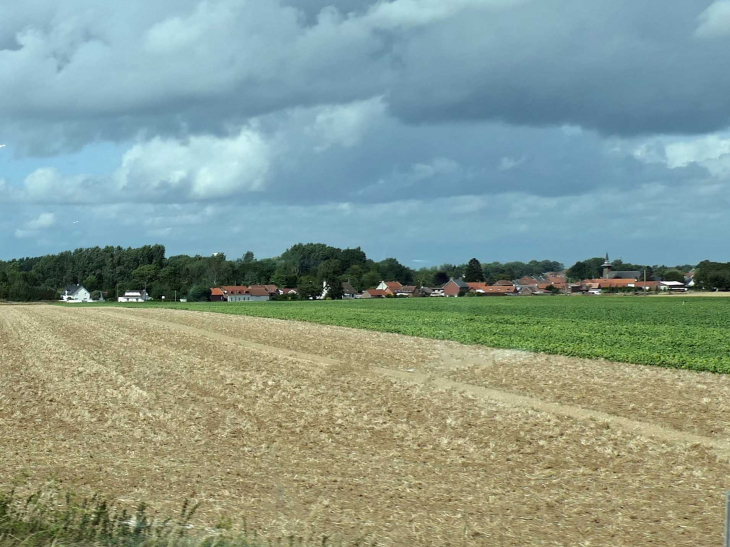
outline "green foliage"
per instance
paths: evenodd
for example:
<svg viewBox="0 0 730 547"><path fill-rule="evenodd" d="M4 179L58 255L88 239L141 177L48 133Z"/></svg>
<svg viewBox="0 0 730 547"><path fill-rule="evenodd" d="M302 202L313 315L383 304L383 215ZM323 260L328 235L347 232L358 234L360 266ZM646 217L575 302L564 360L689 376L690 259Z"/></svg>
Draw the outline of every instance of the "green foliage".
<svg viewBox="0 0 730 547"><path fill-rule="evenodd" d="M311 276L305 276L300 279L297 288L298 293L301 299L308 300L316 298L320 296L322 292L322 285L318 284L315 278Z"/></svg>
<svg viewBox="0 0 730 547"><path fill-rule="evenodd" d="M194 285L190 290L188 296L188 301L193 302L202 302L210 300L211 293L211 289L206 285Z"/></svg>
<svg viewBox="0 0 730 547"><path fill-rule="evenodd" d="M376 287L382 279L378 271L371 270L364 274L361 281L362 290Z"/></svg>
<svg viewBox="0 0 730 547"><path fill-rule="evenodd" d="M703 261L698 266L695 278L695 282L703 288L710 290L716 289L721 290L730 290L730 262L726 263Z"/></svg>
<svg viewBox="0 0 730 547"><path fill-rule="evenodd" d="M576 262L573 266L568 269L566 273L569 280L574 281L580 281L586 279L592 279L601 278L603 274L602 267L601 267L606 258L596 257L591 259Z"/></svg>
<svg viewBox="0 0 730 547"><path fill-rule="evenodd" d="M199 506L186 500L182 504L180 512L174 517L164 518L153 514L145 503L138 504L135 510L118 509L99 496L79 500L71 494L61 495L55 490L46 490L21 498L13 490L0 495L0 547L79 547L83 546L112 547L257 547L276 545L296 545L301 547L331 545L325 536L312 536L308 539L293 536L279 537L272 542L259 540L257 532L250 532L245 525L237 524L231 517L222 516L214 529L202 529L192 523Z"/></svg>
<svg viewBox="0 0 730 547"><path fill-rule="evenodd" d="M378 270L380 274L381 280L390 281L397 281L403 284L409 284L413 282L413 271L401 264L394 258L388 258L378 263Z"/></svg>
<svg viewBox="0 0 730 547"><path fill-rule="evenodd" d="M332 276L324 280L327 287L327 298L334 300L338 300L343 298L344 292L341 281L336 276Z"/></svg>
<svg viewBox="0 0 730 547"><path fill-rule="evenodd" d="M443 271L439 271L434 274L433 283L431 284L435 287L440 287L444 285L449 281L449 277L447 273Z"/></svg>
<svg viewBox="0 0 730 547"><path fill-rule="evenodd" d="M673 281L680 282L684 283L685 277L684 273L677 270L668 270L662 276L664 281Z"/></svg>
<svg viewBox="0 0 730 547"><path fill-rule="evenodd" d="M510 348L588 358L601 358L622 362L730 373L730 339L727 335L727 326L730 322L730 298L634 297L556 297L527 297L382 299L307 303L252 303L236 306L217 306L202 304L164 305L169 307L295 320L359 328L504 348Z"/></svg>
<svg viewBox="0 0 730 547"><path fill-rule="evenodd" d="M485 277L482 268L481 263L476 258L472 258L467 265L464 272L464 280L467 282L480 282L484 281Z"/></svg>

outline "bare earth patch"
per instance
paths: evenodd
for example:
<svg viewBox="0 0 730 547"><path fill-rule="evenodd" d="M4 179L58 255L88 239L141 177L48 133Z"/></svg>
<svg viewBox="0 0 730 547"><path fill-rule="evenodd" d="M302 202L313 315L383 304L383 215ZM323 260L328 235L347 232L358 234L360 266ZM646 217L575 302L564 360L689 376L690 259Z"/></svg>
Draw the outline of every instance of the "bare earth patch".
<svg viewBox="0 0 730 547"><path fill-rule="evenodd" d="M4 487L20 480L28 488L52 479L71 489L118 495L123 502L149 501L161 511L174 512L187 495L203 502L200 524L214 525L222 515L246 519L249 525L269 535L326 533L340 539L373 538L386 545L717 545L722 538L722 494L730 482L727 452L716 447L727 437L728 379L721 376L468 347L452 343L293 322L177 311L8 306L0 309L0 451L4 456L0 482ZM646 435L631 425L631 420L648 427Z"/></svg>

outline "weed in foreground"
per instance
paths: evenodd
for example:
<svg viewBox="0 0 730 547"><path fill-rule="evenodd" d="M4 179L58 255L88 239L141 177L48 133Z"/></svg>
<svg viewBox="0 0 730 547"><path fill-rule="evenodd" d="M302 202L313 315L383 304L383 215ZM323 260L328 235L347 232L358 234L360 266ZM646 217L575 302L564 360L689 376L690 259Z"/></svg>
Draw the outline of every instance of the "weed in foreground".
<svg viewBox="0 0 730 547"><path fill-rule="evenodd" d="M160 520L150 513L147 505L141 502L134 512L115 509L103 498L96 496L78 501L71 493L61 496L52 491L39 491L24 499L19 497L14 490L0 495L0 547L74 547L78 546L119 547L264 547L275 546L302 547L315 545L325 547L330 544L326 536L314 541L292 536L265 541L245 528L236 533L224 529L209 529L202 532L194 529L191 521L198 508L198 504L192 504L186 499L177 518Z"/></svg>

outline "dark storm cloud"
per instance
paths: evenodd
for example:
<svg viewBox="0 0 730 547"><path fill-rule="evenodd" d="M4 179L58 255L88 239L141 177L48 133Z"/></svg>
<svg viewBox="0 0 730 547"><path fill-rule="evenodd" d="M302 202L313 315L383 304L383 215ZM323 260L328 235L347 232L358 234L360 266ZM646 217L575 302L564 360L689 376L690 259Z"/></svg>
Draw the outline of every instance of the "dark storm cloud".
<svg viewBox="0 0 730 547"><path fill-rule="evenodd" d="M357 246L368 240L379 253L422 259L433 248L441 249L434 260L463 260L466 255L497 259L533 259L535 244L556 253L570 247L570 254L553 256L566 262L616 246L644 252L658 231L702 233L702 222L711 221L719 234L725 233L730 181L730 138L707 134L727 129L730 115L730 1L522 0L345 0L335 3L325 0L169 0L120 2L28 0L0 5L0 143L8 143L0 158L0 254L7 257L96 244L166 243L176 252L203 252L224 231L262 254L272 254L301 239ZM674 235L676 262L705 258L681 253L723 247L721 236L688 241ZM459 246L443 234L468 234ZM549 245L529 236L549 232ZM255 247L262 238L278 247Z"/></svg>
<svg viewBox="0 0 730 547"><path fill-rule="evenodd" d="M656 0L645 2L606 0L586 2L578 0L543 0L481 17L465 12L443 24L433 25L403 39L397 53L403 69L391 96L395 113L410 122L491 119L526 125L576 124L608 134L627 135L659 133L702 133L727 127L730 118L730 36L698 36L698 17L710 2L696 1L669 4Z"/></svg>
<svg viewBox="0 0 730 547"><path fill-rule="evenodd" d="M124 140L141 133L176 135L203 131L218 133L251 117L293 107L341 103L385 94L395 115L410 123L488 120L535 126L575 124L608 134L701 133L727 127L730 111L730 33L723 34L723 13L707 9L709 1L688 1L669 4L656 0L638 3L625 0L543 0L539 1L461 0L445 3L433 0L349 1L328 8L328 2L312 0L286 3L239 0L204 2L162 0L140 11L134 2L105 4L82 0L59 3L36 0L0 9L0 74L0 114L4 122L0 137L13 133L19 146L30 153L52 153L99 140Z"/></svg>

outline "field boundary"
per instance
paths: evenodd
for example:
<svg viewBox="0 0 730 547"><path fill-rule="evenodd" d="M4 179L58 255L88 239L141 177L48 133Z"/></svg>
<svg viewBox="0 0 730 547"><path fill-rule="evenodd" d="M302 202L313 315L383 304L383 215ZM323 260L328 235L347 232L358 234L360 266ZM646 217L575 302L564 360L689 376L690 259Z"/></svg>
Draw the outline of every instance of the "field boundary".
<svg viewBox="0 0 730 547"><path fill-rule="evenodd" d="M592 421L605 423L610 427L621 428L632 433L665 441L687 443L701 446L715 451L721 456L730 460L730 442L719 440L650 423L638 421L600 411L577 406L553 402L533 397L456 381L434 375L375 366L363 370L363 372L371 371L394 380L441 389L451 389L469 394L479 399L494 401L511 406L583 421ZM179 323L137 316L123 308L112 310L107 309L96 313L178 330L232 344L279 356L290 357L305 360L320 366L341 366L345 362L326 357L253 342L227 335Z"/></svg>

